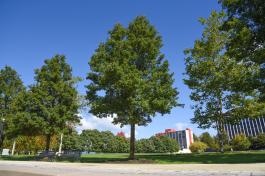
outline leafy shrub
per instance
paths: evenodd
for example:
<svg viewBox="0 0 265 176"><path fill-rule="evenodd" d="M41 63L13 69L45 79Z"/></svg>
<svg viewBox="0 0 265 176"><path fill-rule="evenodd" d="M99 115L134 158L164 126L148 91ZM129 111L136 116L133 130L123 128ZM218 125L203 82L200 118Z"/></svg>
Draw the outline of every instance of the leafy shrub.
<svg viewBox="0 0 265 176"><path fill-rule="evenodd" d="M230 144L225 144L223 148L224 148L224 151L231 151L231 148L233 151L233 146L229 145Z"/></svg>
<svg viewBox="0 0 265 176"><path fill-rule="evenodd" d="M204 152L208 146L204 143L202 142L197 141L197 142L192 143L189 148L191 151L191 152L196 153Z"/></svg>
<svg viewBox="0 0 265 176"><path fill-rule="evenodd" d="M265 134L263 133L255 137L250 137L249 139L251 143L251 144L250 148L254 150L265 149Z"/></svg>
<svg viewBox="0 0 265 176"><path fill-rule="evenodd" d="M232 139L231 143L234 150L241 151L249 149L249 148L251 144L249 140L244 134L239 134L241 135L234 136L236 137Z"/></svg>

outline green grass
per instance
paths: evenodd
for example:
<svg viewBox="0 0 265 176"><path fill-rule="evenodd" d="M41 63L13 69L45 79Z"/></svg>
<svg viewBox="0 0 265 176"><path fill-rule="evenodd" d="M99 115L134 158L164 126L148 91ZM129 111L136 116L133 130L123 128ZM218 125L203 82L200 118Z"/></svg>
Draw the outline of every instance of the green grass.
<svg viewBox="0 0 265 176"><path fill-rule="evenodd" d="M170 164L181 164L185 163L187 164L191 163L206 164L220 164L229 163L233 164L246 163L265 163L265 151L253 151L249 152L236 152L222 153L212 153L190 154L171 154L173 155L167 154L137 154L138 161L134 162L128 161L128 154L101 154L83 155L79 161L74 161L70 159L68 160L62 160L65 162L71 162L94 163L147 163ZM9 157L0 157L0 160L9 160L30 161L35 160L34 156L11 156Z"/></svg>

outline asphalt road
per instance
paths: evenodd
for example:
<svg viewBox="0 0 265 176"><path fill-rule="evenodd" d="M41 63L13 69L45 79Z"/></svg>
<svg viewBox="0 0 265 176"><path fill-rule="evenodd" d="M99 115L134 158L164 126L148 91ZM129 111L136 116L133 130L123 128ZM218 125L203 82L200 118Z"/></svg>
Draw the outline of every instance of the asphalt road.
<svg viewBox="0 0 265 176"><path fill-rule="evenodd" d="M0 176L89 176L131 176L135 175L140 176L169 176L173 175L180 176L265 176L265 163L255 164L102 164L80 163L67 163L45 162L12 161L0 161Z"/></svg>

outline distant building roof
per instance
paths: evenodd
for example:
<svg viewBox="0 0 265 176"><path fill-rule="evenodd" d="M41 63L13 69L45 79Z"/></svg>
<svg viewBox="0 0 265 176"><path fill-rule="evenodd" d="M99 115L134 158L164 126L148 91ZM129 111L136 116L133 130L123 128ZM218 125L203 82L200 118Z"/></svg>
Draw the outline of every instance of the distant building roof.
<svg viewBox="0 0 265 176"><path fill-rule="evenodd" d="M122 132L118 132L116 136L125 137L125 133L121 131Z"/></svg>

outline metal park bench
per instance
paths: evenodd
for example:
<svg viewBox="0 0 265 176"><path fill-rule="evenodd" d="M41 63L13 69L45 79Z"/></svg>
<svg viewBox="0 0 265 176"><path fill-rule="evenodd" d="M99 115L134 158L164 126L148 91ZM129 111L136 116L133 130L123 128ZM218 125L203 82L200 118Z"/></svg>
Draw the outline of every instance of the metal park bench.
<svg viewBox="0 0 265 176"><path fill-rule="evenodd" d="M58 159L66 160L68 159L72 160L76 160L80 159L82 152L78 151L63 151L62 153L58 153L57 155Z"/></svg>
<svg viewBox="0 0 265 176"><path fill-rule="evenodd" d="M50 161L53 161L56 157L56 153L53 151L44 151L42 152L38 152L38 154L36 156L36 160L42 160L47 158L49 162Z"/></svg>

